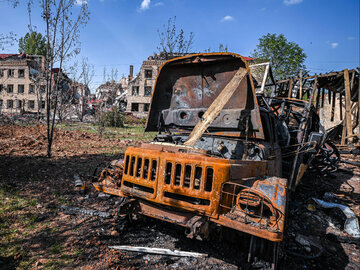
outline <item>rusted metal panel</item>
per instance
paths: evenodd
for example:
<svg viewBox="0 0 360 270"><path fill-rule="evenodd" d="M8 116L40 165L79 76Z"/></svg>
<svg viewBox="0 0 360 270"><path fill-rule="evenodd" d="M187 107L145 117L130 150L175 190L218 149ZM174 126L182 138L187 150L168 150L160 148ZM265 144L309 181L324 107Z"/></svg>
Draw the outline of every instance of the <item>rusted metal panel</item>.
<svg viewBox="0 0 360 270"><path fill-rule="evenodd" d="M250 75L250 71L245 60L239 55L231 53L213 53L209 54L197 54L174 59L164 63L160 70L155 86L148 118L146 129L148 131L153 131L158 130L159 124L162 124L163 128L168 127L182 128L190 130L198 123L207 109L216 98L235 75L239 68L245 68ZM210 126L208 130L210 131L218 129L229 129L238 130L240 126L245 124L247 115L251 115L251 121L250 126L252 131L249 137L255 137L260 139L264 138L255 91L252 80L248 76L247 79L242 81L230 100L226 104L221 114ZM231 121L233 113L236 121Z"/></svg>

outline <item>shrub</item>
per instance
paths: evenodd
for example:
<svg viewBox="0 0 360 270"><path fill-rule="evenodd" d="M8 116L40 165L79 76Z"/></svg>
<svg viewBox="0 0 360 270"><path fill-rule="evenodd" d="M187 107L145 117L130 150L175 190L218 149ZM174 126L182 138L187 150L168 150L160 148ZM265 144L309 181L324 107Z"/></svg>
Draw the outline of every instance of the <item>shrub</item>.
<svg viewBox="0 0 360 270"><path fill-rule="evenodd" d="M124 116L122 112L120 111L118 107L113 107L111 111L106 112L102 115L103 119L104 126L109 127L124 127Z"/></svg>

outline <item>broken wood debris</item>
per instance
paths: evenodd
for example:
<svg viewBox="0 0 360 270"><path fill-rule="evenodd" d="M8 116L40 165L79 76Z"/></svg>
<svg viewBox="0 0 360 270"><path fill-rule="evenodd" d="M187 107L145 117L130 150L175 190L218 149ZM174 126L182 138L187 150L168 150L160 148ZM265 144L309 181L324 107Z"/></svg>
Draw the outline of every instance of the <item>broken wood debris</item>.
<svg viewBox="0 0 360 270"><path fill-rule="evenodd" d="M96 210L92 210L68 206L62 205L58 207L60 208L58 209L64 210L64 212L70 214L77 213L86 214L84 215L98 216L104 218L109 218L113 216L110 213L98 211Z"/></svg>
<svg viewBox="0 0 360 270"><path fill-rule="evenodd" d="M205 254L194 252L181 251L177 250L168 249L160 248L140 247L121 245L123 246L109 246L109 248L113 249L117 249L119 250L137 252L162 255L172 256L187 257L191 257L200 258L207 257L207 254Z"/></svg>

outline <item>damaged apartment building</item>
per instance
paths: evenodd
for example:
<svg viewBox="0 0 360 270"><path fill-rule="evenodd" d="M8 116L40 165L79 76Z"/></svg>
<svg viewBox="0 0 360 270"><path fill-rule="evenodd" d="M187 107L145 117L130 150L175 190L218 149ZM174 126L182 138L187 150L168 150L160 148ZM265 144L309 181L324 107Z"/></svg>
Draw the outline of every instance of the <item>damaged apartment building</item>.
<svg viewBox="0 0 360 270"><path fill-rule="evenodd" d="M35 113L45 109L45 84L38 81L37 76L44 67L44 57L36 55L27 55L22 53L20 54L0 54L0 113L9 114L19 114L25 112Z"/></svg>
<svg viewBox="0 0 360 270"><path fill-rule="evenodd" d="M46 102L46 93L45 66L44 56L34 55L28 55L22 53L18 54L0 54L0 113L10 115L17 115L27 113L32 113L45 114ZM87 101L90 91L88 87L73 81L64 73L58 68L52 68L52 75L55 81L57 76L61 75L61 79L59 80L57 89L59 92L58 99L59 105L66 104L79 104Z"/></svg>
<svg viewBox="0 0 360 270"><path fill-rule="evenodd" d="M147 117L147 112L148 114L152 94L158 71L160 67L165 61L156 55L154 56L150 56L147 60L143 61L140 71L134 78L133 75L133 66L130 66L130 70L128 87L127 94L127 103L126 112L130 112L134 115L138 117Z"/></svg>
<svg viewBox="0 0 360 270"><path fill-rule="evenodd" d="M105 83L100 85L96 90L95 96L97 101L103 101L105 105L105 106L108 110L111 106L118 106L123 110L125 110L126 104L126 95L127 91L126 90L128 86L128 79L124 77L118 82L115 82L113 79L110 83L109 81Z"/></svg>

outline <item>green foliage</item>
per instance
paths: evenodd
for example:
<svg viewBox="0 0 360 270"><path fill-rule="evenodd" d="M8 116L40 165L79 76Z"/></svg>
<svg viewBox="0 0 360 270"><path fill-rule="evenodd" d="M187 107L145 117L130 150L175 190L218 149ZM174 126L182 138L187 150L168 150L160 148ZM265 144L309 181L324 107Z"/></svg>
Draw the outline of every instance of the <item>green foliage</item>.
<svg viewBox="0 0 360 270"><path fill-rule="evenodd" d="M259 39L259 43L251 56L257 59L258 62L263 62L270 61L276 81L277 80L287 76L298 76L300 69L305 70L306 68L304 64L306 57L303 49L297 44L293 42L288 41L283 34L275 35L277 34L268 34L263 36Z"/></svg>
<svg viewBox="0 0 360 270"><path fill-rule="evenodd" d="M41 33L34 32L30 32L32 33L28 33L23 37L19 39L19 52L25 52L26 54L35 55L44 55L45 57L46 51L46 40L44 36L43 37Z"/></svg>
<svg viewBox="0 0 360 270"><path fill-rule="evenodd" d="M111 127L124 127L124 118L123 114L119 109L118 107L113 107L112 110L107 112L102 115L103 120L102 121L104 124L104 126Z"/></svg>

